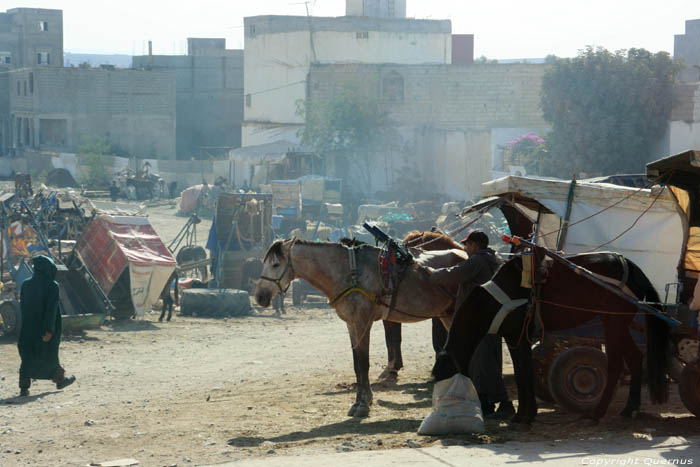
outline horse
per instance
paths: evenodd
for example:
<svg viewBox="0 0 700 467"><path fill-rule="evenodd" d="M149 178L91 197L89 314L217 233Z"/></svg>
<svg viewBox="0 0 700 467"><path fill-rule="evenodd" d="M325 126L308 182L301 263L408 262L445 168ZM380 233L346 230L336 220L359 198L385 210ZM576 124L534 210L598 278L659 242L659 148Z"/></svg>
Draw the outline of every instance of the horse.
<svg viewBox="0 0 700 467"><path fill-rule="evenodd" d="M481 339L488 333L496 333L504 337L509 347L514 365L518 394L518 410L511 422L514 428L529 429L537 413L535 397L530 332L533 320L541 323L542 332L574 328L599 316L604 326L605 351L608 359L607 382L598 405L581 416L594 425L606 413L622 368L623 359L632 374L628 399L621 415L632 416L638 413L641 402L642 355L632 339L629 327L638 310L636 306L588 279L582 277L573 269L559 261L545 260L545 250L541 247L534 247L534 253L516 255L500 267L489 283L475 287L454 316L445 347L440 353L433 368L433 374L438 382L460 372L468 376L469 361ZM601 252L575 255L566 258L571 262L596 274L607 277L637 299L659 303L658 295L643 271L633 262L618 254ZM667 400L666 373L668 325L660 318L647 314L647 359L649 390L653 403L663 403ZM508 299L526 302L510 311L499 325L501 310L508 310ZM521 286L526 277L530 277L537 293L533 294L533 289ZM499 293L493 289L493 284L500 288L500 299L495 298Z"/></svg>
<svg viewBox="0 0 700 467"><path fill-rule="evenodd" d="M357 386L356 399L348 412L349 416L368 417L373 397L368 377L370 332L373 322L381 319L402 322L415 322L439 316L446 327L450 325L453 303L452 297L440 288L425 280L425 271L416 263L406 264L402 277L393 293L387 294L382 285L382 279L378 264L382 250L376 247L365 245L349 248L339 243L313 242L292 239L287 241L278 240L270 246L263 260L264 268L254 292L256 303L267 308L275 295L284 293L293 279L297 277L304 279L326 296L340 318L346 322L350 336Z"/></svg>
<svg viewBox="0 0 700 467"><path fill-rule="evenodd" d="M437 232L423 232L415 230L410 232L403 238L402 243L407 247L416 251L429 251L462 250L463 246L448 236ZM383 323L388 355L388 365L378 378L392 380L397 378L398 372L403 366L401 347L402 336L401 331L401 323L384 320ZM447 338L447 330L439 318L432 318L432 335L433 347L436 354L442 349ZM439 267L439 265L431 265L431 267ZM457 291L451 291L454 296Z"/></svg>
<svg viewBox="0 0 700 467"><path fill-rule="evenodd" d="M168 312L167 321L171 320L173 308L173 304L180 306L179 305L178 280L177 270L175 270L168 279L160 295L163 302L161 314L159 318L159 322L162 322L167 308ZM174 282L174 293L175 299L173 300L171 293L171 291Z"/></svg>
<svg viewBox="0 0 700 467"><path fill-rule="evenodd" d="M258 279L262 273L263 267L263 263L257 258L247 258L242 266L241 275L241 289L246 291L250 294L252 294L255 288ZM287 314L284 305L284 295L278 295L273 298L272 304L275 311L275 315Z"/></svg>

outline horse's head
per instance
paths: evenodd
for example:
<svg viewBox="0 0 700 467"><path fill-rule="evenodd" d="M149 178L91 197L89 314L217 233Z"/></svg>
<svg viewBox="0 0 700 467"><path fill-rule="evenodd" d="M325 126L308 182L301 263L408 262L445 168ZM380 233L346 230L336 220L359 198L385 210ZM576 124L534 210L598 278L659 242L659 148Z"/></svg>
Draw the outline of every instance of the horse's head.
<svg viewBox="0 0 700 467"><path fill-rule="evenodd" d="M296 239L284 241L280 240L274 242L269 248L263 260L263 268L261 274L254 291L255 301L261 306L265 308L269 306L273 297L277 294L284 294L294 278L294 273L291 261L291 250Z"/></svg>

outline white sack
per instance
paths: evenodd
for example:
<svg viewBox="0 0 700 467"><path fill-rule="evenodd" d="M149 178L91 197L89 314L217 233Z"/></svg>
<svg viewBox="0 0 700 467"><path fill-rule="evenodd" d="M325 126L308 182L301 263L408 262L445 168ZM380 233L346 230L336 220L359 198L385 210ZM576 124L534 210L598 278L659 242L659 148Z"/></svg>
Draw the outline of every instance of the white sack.
<svg viewBox="0 0 700 467"><path fill-rule="evenodd" d="M434 387L433 394L433 412L428 415L421 424L418 430L418 435L439 435L473 433L485 433L484 421L479 398L471 379L459 373L451 378L437 382Z"/></svg>

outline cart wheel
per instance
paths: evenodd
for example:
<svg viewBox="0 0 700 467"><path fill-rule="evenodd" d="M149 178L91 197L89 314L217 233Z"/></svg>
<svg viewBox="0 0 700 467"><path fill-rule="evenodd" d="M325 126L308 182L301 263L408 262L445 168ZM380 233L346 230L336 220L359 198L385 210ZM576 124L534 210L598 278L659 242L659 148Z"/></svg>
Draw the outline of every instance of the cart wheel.
<svg viewBox="0 0 700 467"><path fill-rule="evenodd" d="M700 369L695 365L686 365L682 371L678 384L679 394L684 406L693 414L697 417L700 417Z"/></svg>
<svg viewBox="0 0 700 467"><path fill-rule="evenodd" d="M11 335L17 333L20 327L20 321L21 315L19 306L17 302L12 300L8 300L0 303L0 328L4 335Z"/></svg>
<svg viewBox="0 0 700 467"><path fill-rule="evenodd" d="M548 386L549 362L541 347L541 344L537 344L532 350L532 360L535 389L535 395L541 400L547 402L554 402Z"/></svg>
<svg viewBox="0 0 700 467"><path fill-rule="evenodd" d="M552 364L548 375L549 389L552 397L559 406L568 411L578 413L591 411L596 407L600 400L607 381L607 357L603 352L593 347L579 346L568 349L559 355Z"/></svg>
<svg viewBox="0 0 700 467"><path fill-rule="evenodd" d="M295 279L292 283L292 302L294 306L298 306L302 305L303 299L302 287L302 283Z"/></svg>

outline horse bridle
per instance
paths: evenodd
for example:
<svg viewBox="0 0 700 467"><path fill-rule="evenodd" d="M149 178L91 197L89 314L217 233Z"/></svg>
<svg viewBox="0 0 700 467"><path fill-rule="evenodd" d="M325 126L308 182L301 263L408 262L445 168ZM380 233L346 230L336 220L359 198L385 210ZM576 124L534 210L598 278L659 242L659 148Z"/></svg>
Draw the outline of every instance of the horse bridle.
<svg viewBox="0 0 700 467"><path fill-rule="evenodd" d="M271 278L266 276L261 275L259 279L268 281L274 283L278 288L280 295L284 295L290 287L292 280L290 280L286 287L282 289L281 281L285 276L290 269L293 277L294 275L294 270L292 265L291 254L291 249L296 241L296 237L292 242L289 249L289 253L286 258L286 262L285 267L279 277L275 278Z"/></svg>

